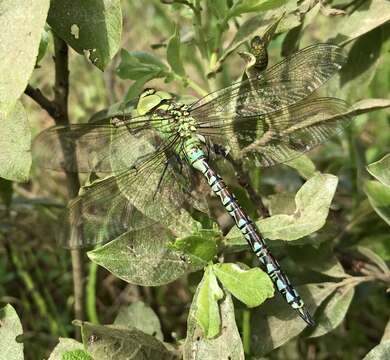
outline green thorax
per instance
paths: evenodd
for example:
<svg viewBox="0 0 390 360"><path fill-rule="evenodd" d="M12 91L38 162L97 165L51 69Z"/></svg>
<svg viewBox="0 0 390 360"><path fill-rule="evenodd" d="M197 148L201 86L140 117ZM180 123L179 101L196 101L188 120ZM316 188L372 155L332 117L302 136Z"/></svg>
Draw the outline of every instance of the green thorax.
<svg viewBox="0 0 390 360"><path fill-rule="evenodd" d="M176 137L175 147L175 151L180 157L185 158L191 162L193 159L195 148L198 157L203 154L202 148L204 139L197 132L195 119L191 116L187 105L174 102L171 95L165 92L148 89L141 95L137 107L138 114L150 116L151 125L159 134L163 140L169 141ZM153 121L153 119L159 119L159 121Z"/></svg>

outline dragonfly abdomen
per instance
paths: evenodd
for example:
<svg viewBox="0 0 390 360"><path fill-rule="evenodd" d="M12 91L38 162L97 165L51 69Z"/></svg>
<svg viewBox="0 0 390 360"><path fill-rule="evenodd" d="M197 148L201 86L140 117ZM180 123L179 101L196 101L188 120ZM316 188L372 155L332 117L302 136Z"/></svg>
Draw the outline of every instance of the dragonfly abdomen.
<svg viewBox="0 0 390 360"><path fill-rule="evenodd" d="M238 203L234 195L230 192L222 178L211 168L207 162L206 157L202 149L198 147L194 147L188 152L187 156L192 166L203 174L214 193L220 198L221 202L230 215L234 220L236 225L258 258L264 269L272 280L278 291L292 308L298 311L299 315L309 324L313 326L314 322L306 309L303 301L286 276L282 271L280 266L267 247L263 238L260 232L256 226Z"/></svg>

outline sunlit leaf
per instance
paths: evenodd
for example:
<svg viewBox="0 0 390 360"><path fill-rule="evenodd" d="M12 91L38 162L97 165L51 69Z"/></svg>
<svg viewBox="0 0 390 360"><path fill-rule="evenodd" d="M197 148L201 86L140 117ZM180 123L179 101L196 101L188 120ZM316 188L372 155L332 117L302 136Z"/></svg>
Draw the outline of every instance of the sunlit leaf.
<svg viewBox="0 0 390 360"><path fill-rule="evenodd" d="M269 196L268 211L269 209L270 215L283 214L293 214L296 208L295 199L295 195L294 193L284 192L280 192L282 193L277 193Z"/></svg>
<svg viewBox="0 0 390 360"><path fill-rule="evenodd" d="M238 299L244 303L249 307L255 307L260 305L268 298L274 297L274 287L272 282L268 275L259 268L254 268L247 270L241 269L238 265L229 263L213 264L213 271L224 287Z"/></svg>
<svg viewBox="0 0 390 360"><path fill-rule="evenodd" d="M83 349L75 349L77 350L66 351L62 356L62 360L95 360Z"/></svg>
<svg viewBox="0 0 390 360"><path fill-rule="evenodd" d="M348 42L368 32L390 20L390 3L386 0L377 0L373 1L367 1L363 3L348 17L348 21L344 21L338 30L340 35L345 42Z"/></svg>
<svg viewBox="0 0 390 360"><path fill-rule="evenodd" d="M6 360L6 359L19 360L24 360L23 351L23 343L17 342L16 337L22 334L23 330L18 315L15 310L12 306L8 304L4 307L0 309L0 345L1 351L0 358Z"/></svg>
<svg viewBox="0 0 390 360"><path fill-rule="evenodd" d="M0 177L10 180L18 181L22 182L28 180L31 164L31 154L30 150L31 144L31 135L26 112L21 102L17 101L13 109L8 112L8 116L4 118L0 114L0 125L1 129L0 134Z"/></svg>
<svg viewBox="0 0 390 360"><path fill-rule="evenodd" d="M13 109L17 100L24 91L36 63L36 59L43 29L49 5L49 0L34 1L14 0L2 0L0 3L0 40L2 56L0 58L0 122L7 117L7 112ZM9 122L13 121L10 117Z"/></svg>
<svg viewBox="0 0 390 360"><path fill-rule="evenodd" d="M213 271L211 266L206 268L206 269L202 280L198 286L197 291L194 297L193 302L195 307L193 313L193 315L202 329L203 333L206 338L212 338L220 334L221 328L221 320L218 301L222 299L224 295L223 291L218 284L217 279Z"/></svg>
<svg viewBox="0 0 390 360"><path fill-rule="evenodd" d="M162 341L163 341L163 336L159 319L155 313L151 308L141 301L137 301L126 307L121 307L115 319L113 324L119 326L130 328L135 328L145 333L153 336Z"/></svg>
<svg viewBox="0 0 390 360"><path fill-rule="evenodd" d="M322 174L318 173L306 182L297 193L295 198L296 208L294 213L290 215L280 214L276 215L260 220L256 223L265 237L269 239L295 240L310 234L320 229L325 223L329 210L330 205L335 192L338 180L336 176L328 174Z"/></svg>
<svg viewBox="0 0 390 360"><path fill-rule="evenodd" d="M298 172L303 178L308 179L313 176L315 175L316 169L315 165L312 161L307 155L303 154L300 156L298 156L287 162L285 164L297 170Z"/></svg>
<svg viewBox="0 0 390 360"><path fill-rule="evenodd" d="M83 344L73 339L69 338L59 338L59 342L53 350L48 360L63 360L63 356L66 352L70 352L76 350L84 350L84 348Z"/></svg>
<svg viewBox="0 0 390 360"><path fill-rule="evenodd" d="M125 360L133 358L136 359L142 354L140 359L161 360L174 360L179 358L175 354L167 350L163 343L158 340L154 337L134 328L128 329L111 325L95 325L85 322L81 323L83 338L83 342L86 349L94 359L110 359L115 353L115 360Z"/></svg>
<svg viewBox="0 0 390 360"><path fill-rule="evenodd" d="M188 256L194 266L205 266L208 262L212 260L216 254L217 248L216 239L215 235L220 235L212 230L208 231L203 230L187 236L181 238L177 238L174 243L170 247L171 249L182 252Z"/></svg>
<svg viewBox="0 0 390 360"><path fill-rule="evenodd" d="M378 181L367 181L364 188L371 205L379 216L388 224L390 225L390 187L384 185Z"/></svg>
<svg viewBox="0 0 390 360"><path fill-rule="evenodd" d="M55 0L51 2L48 17L48 21L54 32L76 51L81 54L86 54L90 61L101 70L104 70L119 48L120 44L122 28L122 14L120 0L85 0L81 2L73 0Z"/></svg>
<svg viewBox="0 0 390 360"><path fill-rule="evenodd" d="M241 339L236 324L233 303L229 292L225 292L225 298L219 302L221 318L221 326L220 333L215 337L211 339L206 338L195 316L197 306L195 301L192 302L187 322L187 334L183 352L183 360L209 360L220 359L245 360Z"/></svg>
<svg viewBox="0 0 390 360"><path fill-rule="evenodd" d="M388 99L378 99L373 98L369 99L365 99L357 102L353 105L353 108L351 114L353 116L355 116L369 112L377 110L385 109L386 108L390 108L390 100Z"/></svg>
<svg viewBox="0 0 390 360"><path fill-rule="evenodd" d="M155 225L140 230L127 232L105 245L87 253L91 260L104 267L118 277L130 283L147 286L153 286L162 285L173 281L187 273L198 270L203 267L194 267L188 258L179 253L169 249L168 245L173 239L171 233L166 229L161 226Z"/></svg>
<svg viewBox="0 0 390 360"><path fill-rule="evenodd" d="M381 159L367 166L367 169L370 173L373 176L378 180L385 185L390 187L390 154L388 154ZM390 102L389 100L389 104L390 106Z"/></svg>
<svg viewBox="0 0 390 360"><path fill-rule="evenodd" d="M277 8L285 4L288 0L239 0L234 3L233 7L229 10L228 17L238 16L244 13L253 12L257 12L264 11L272 9Z"/></svg>
<svg viewBox="0 0 390 360"><path fill-rule="evenodd" d="M390 340L388 340L382 342L371 350L363 359L364 360L386 360L390 358Z"/></svg>

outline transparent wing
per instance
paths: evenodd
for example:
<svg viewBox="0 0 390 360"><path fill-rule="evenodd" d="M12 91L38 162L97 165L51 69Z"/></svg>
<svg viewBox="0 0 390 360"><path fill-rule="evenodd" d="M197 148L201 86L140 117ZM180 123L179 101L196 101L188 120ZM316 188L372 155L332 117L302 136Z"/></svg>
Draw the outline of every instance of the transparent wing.
<svg viewBox="0 0 390 360"><path fill-rule="evenodd" d="M97 243L109 241L128 230L140 229L157 222L167 226L175 235L185 231L185 225L191 223L190 215L182 208L185 202L191 203L191 198L189 186L185 179L177 173L177 167L186 164L181 164L172 150L177 145L179 138L173 135L169 140L158 146L154 152L140 164L134 167L93 183L89 186L83 188L83 192L69 204L69 218L72 228L81 229L80 236L68 236L71 242L67 245L71 247L89 246ZM139 141L143 142L145 137L141 137ZM132 143L137 142L133 138Z"/></svg>
<svg viewBox="0 0 390 360"><path fill-rule="evenodd" d="M322 143L349 124L351 117L349 113L350 105L342 99L324 97L326 98L308 98L297 103L267 114L237 118L235 122L225 124L219 127L204 128L199 132L205 136L209 136L213 141L223 144L226 148L231 149L237 158L250 158L259 166L263 167L285 162L292 159ZM238 141L230 141L234 137Z"/></svg>
<svg viewBox="0 0 390 360"><path fill-rule="evenodd" d="M305 48L293 54L254 78L250 78L209 94L193 104L190 109L191 115L195 117L200 125L217 126L228 121L234 121L235 117L263 114L270 111L274 111L303 99L311 94L337 72L346 61L346 57L341 48L335 45L327 44L317 44Z"/></svg>
<svg viewBox="0 0 390 360"><path fill-rule="evenodd" d="M93 171L102 172L112 172L110 156L113 148L117 151L122 148L127 154L141 153L142 149L134 148L134 145L130 143L132 136L146 129L150 129L153 122L157 123L165 119L152 119L145 116L143 117L128 118L124 120L114 119L112 123L100 123L76 124L68 126L55 126L47 129L39 134L33 143L32 149L33 159L39 166L47 169L68 171L69 172L89 172Z"/></svg>

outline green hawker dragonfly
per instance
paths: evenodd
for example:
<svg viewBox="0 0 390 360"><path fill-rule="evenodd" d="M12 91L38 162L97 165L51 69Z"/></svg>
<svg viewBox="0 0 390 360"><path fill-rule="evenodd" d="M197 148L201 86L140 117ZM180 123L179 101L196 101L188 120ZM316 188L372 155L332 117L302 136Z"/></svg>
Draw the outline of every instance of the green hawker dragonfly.
<svg viewBox="0 0 390 360"><path fill-rule="evenodd" d="M108 172L109 176L88 186L69 206L70 223L84 228L84 238L75 240L83 245L113 239L115 234L148 225L142 220L146 218L171 226L180 214L184 204L192 204L196 209L199 204L191 194L193 175L197 172L203 174L208 184L231 216L280 293L308 324L314 323L302 300L268 249L260 231L241 207L222 179L209 164L207 155L211 144L219 144L236 157L252 160L259 166L267 166L288 161L299 153L306 152L327 139L347 124L350 120L347 112L350 106L344 101L336 98L309 96L342 67L346 59L340 47L329 44L317 44L305 48L255 76L209 94L189 105L176 102L171 95L165 92L148 89L139 97L136 116L111 119L110 123L99 124L78 124L67 127L56 126L43 131L34 142L33 153L41 166L51 169L60 169L70 172Z"/></svg>

